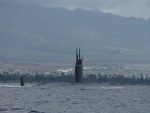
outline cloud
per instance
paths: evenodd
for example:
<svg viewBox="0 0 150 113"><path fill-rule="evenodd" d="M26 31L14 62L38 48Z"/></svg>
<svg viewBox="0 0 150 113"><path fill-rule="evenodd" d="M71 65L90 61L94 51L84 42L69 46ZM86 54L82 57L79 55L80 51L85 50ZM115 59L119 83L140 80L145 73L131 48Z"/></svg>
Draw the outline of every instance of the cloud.
<svg viewBox="0 0 150 113"><path fill-rule="evenodd" d="M145 19L150 18L150 0L6 0L9 1L13 1L21 3L31 3L38 4L45 7L62 7L67 8L71 10L73 10L77 8L81 8L91 10L97 10L97 9L103 12L112 13L118 15L129 17L132 16L136 17L140 17L145 18Z"/></svg>

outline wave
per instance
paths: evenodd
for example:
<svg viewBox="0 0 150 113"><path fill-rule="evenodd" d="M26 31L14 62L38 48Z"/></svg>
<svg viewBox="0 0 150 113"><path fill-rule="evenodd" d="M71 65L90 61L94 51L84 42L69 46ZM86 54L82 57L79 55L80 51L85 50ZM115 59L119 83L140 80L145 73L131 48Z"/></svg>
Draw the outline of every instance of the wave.
<svg viewBox="0 0 150 113"><path fill-rule="evenodd" d="M110 89L124 89L124 87L114 87L108 86L110 87L104 86L100 87L103 89L107 89L105 90Z"/></svg>
<svg viewBox="0 0 150 113"><path fill-rule="evenodd" d="M16 88L25 87L33 87L30 85L21 86L19 85L0 85L0 87L12 88Z"/></svg>

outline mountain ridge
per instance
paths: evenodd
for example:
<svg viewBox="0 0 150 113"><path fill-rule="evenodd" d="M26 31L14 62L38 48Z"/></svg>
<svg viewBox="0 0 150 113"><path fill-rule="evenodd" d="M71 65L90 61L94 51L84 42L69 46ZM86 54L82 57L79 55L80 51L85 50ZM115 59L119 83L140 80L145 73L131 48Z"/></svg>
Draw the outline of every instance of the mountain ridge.
<svg viewBox="0 0 150 113"><path fill-rule="evenodd" d="M62 8L45 8L41 6L30 4L20 4L11 2L11 3L1 2L1 6L0 15L1 15L0 22L0 56L4 58L16 58L20 59L22 58L31 59L35 62L42 62L44 57L44 62L65 62L69 63L73 60L75 48L80 47L83 51L83 56L89 61L95 61L104 59L108 59L113 62L119 59L123 61L127 60L131 61L135 59L137 61L141 60L146 61L144 60L150 61L149 58L150 53L149 49L150 35L149 31L150 27L150 20L145 20L140 18L126 17L117 16L112 14L105 13L85 10L81 9L77 9L72 11Z"/></svg>

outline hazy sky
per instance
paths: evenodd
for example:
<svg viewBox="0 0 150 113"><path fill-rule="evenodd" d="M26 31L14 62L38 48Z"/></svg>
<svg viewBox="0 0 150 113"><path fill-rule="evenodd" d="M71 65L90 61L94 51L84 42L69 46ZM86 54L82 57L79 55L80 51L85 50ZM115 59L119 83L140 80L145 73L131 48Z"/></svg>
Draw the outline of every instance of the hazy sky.
<svg viewBox="0 0 150 113"><path fill-rule="evenodd" d="M72 10L77 8L81 8L91 10L99 10L103 12L112 13L118 15L130 17L131 16L137 17L141 17L146 18L144 19L150 18L150 0L2 0L5 1L14 1L22 3L34 3L39 4L43 6L50 7L63 7L68 8Z"/></svg>

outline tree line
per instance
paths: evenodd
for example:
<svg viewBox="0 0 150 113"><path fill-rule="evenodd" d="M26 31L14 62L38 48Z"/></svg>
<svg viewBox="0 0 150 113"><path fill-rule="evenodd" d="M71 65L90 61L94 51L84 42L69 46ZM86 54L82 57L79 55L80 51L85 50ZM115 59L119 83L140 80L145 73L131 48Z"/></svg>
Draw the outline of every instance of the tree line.
<svg viewBox="0 0 150 113"><path fill-rule="evenodd" d="M19 72L15 73L3 72L4 73L0 73L0 82L16 82L20 80L20 77L24 77L26 83L27 82L58 82L70 82L68 83L74 82L74 74L56 73L46 74L40 73L32 74L26 73L28 74L20 74ZM110 75L104 74L102 75L100 72L98 75L94 74L88 74L83 77L83 81L86 82L95 82L103 84L103 83L114 84L142 84L146 84L150 85L150 78L146 73L145 77L142 73L140 77L136 77L135 75L131 76L126 76L119 74L108 74Z"/></svg>

